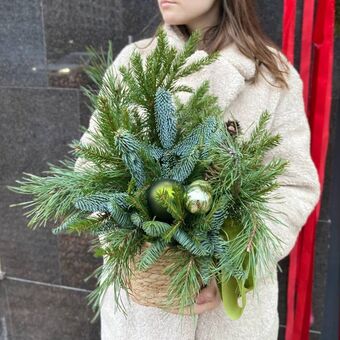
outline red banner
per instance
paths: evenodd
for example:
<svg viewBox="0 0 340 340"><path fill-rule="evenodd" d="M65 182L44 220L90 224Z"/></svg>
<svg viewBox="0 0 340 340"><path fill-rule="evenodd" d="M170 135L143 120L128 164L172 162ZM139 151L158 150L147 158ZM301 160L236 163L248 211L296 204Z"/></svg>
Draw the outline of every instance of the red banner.
<svg viewBox="0 0 340 340"><path fill-rule="evenodd" d="M325 168L329 137L329 126L331 106L332 73L333 69L334 22L335 6L334 0L327 0L319 1L316 10L316 17L315 24L313 23L314 13L314 0L305 0L304 4L302 30L300 75L304 83L304 93L305 105L311 129L311 154L318 171L321 186L323 187ZM315 235L315 231L320 209L320 201L309 217L299 236L297 242L290 255L290 260L288 280L287 303L286 340L302 340L309 339L309 330L311 321L312 293ZM296 7L296 0L285 0L283 24L283 51L292 62L294 59L294 54ZM312 62L312 51L314 56L313 63Z"/></svg>

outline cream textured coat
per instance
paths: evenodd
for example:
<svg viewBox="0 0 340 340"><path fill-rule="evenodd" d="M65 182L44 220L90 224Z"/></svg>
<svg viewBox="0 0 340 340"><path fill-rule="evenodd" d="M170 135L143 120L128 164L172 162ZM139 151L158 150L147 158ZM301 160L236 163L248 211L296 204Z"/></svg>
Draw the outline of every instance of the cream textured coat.
<svg viewBox="0 0 340 340"><path fill-rule="evenodd" d="M283 89L272 86L262 78L255 84L251 84L247 81L255 74L255 64L239 52L235 45L230 45L221 51L221 57L198 72L181 80L185 83L195 88L201 84L203 80L209 79L211 92L217 96L219 103L224 110L224 120L237 119L245 135L249 135L260 115L266 109L272 113L270 128L273 133L281 133L282 143L268 154L267 159L276 156L289 160L290 164L285 174L280 177L281 187L274 192L282 197L281 203L271 202L270 207L277 210L277 217L287 224L287 227L268 221L270 229L285 242L285 246L272 255L279 261L289 254L295 243L299 232L318 201L320 194L320 185L316 169L310 155L310 129L305 113L302 92L302 82L297 72L291 64L288 79L289 89ZM259 277L254 292L247 292L247 305L240 319L233 321L226 316L222 303L215 310L196 315L194 321L186 315L181 328L179 315L167 313L160 309L138 305L132 301L128 302L125 292L121 295L128 310L128 319L115 310L112 288L108 290L104 298L101 313L101 340L108 340L223 340L275 340L278 336L278 292L277 271L275 267L271 276ZM117 72L119 65L127 64L129 57L134 49L146 46L150 38L126 45L119 53L107 72ZM181 50L185 41L181 33L165 23L164 25L170 44ZM157 43L153 41L149 47L139 50L144 58ZM207 53L199 49L189 59L201 58ZM76 164L77 169L86 167L84 160L79 158ZM95 129L95 111L91 118L89 130ZM182 101L186 101L189 94L182 92L177 94ZM81 139L83 143L90 143L89 137L86 132ZM268 81L274 82L271 75L267 74Z"/></svg>

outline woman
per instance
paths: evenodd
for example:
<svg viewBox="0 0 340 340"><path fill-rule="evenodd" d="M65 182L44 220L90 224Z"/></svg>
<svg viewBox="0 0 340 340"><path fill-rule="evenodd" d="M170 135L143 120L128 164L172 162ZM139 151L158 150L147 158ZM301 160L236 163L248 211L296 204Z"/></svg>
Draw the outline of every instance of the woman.
<svg viewBox="0 0 340 340"><path fill-rule="evenodd" d="M199 58L217 49L221 51L221 57L198 72L181 80L196 89L204 79L209 79L211 92L218 97L218 102L224 110L225 121L232 117L238 120L245 135L250 134L252 128L262 112L268 109L272 114L270 125L272 133L281 133L282 141L267 158L268 162L274 155L291 161L288 169L284 175L280 177L281 186L276 193L284 199L279 203L270 202L272 210L276 208L280 218L287 224L287 228L268 220L268 227L285 242L285 246L272 255L279 261L288 255L294 245L300 230L319 199L320 187L317 172L310 155L310 131L304 108L302 93L302 82L296 70L263 34L259 26L253 6L253 0L183 0L169 1L157 0L163 19L163 25L170 44L181 50L189 34L197 28L204 33L198 49L189 59ZM180 316L166 312L157 308L138 305L122 293L128 312L127 318L115 310L113 293L113 289L109 289L103 300L103 306L101 312L101 340L151 340L155 339L166 340L210 340L277 339L279 326L278 319L278 293L277 272L275 267L271 277L258 277L254 292L247 293L247 305L240 319L231 321L225 313L215 280L200 292L195 305L195 319L184 315L184 323L180 322ZM144 58L156 45L155 39L147 38L127 45L119 52L112 66L106 72L117 72L119 66L127 63L132 51L137 48ZM184 102L188 97L189 93L180 93L179 98ZM86 132L81 139L83 143L90 143ZM89 130L95 129L95 122L92 115ZM83 159L77 159L77 168L84 166Z"/></svg>

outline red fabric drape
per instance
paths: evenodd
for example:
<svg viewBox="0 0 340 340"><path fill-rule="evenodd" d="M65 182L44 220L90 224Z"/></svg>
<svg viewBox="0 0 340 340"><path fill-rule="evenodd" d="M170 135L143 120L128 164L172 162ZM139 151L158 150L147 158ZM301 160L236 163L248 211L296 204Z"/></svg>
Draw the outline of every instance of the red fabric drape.
<svg viewBox="0 0 340 340"><path fill-rule="evenodd" d="M317 168L321 185L323 187L326 160L329 136L329 126L331 102L334 32L334 0L327 0L319 1L316 10L316 18L315 25L313 25L314 11L314 0L305 0L304 5L302 29L300 74L304 84L304 93L305 105L311 129L311 152L313 160ZM287 300L286 340L302 340L309 339L309 332L311 316L311 304L313 273L315 234L315 230L319 215L320 207L320 201L309 217L299 236L297 242L290 255ZM285 0L283 27L283 50L292 62L294 59L295 24L296 14L296 2L291 0ZM314 54L314 59L311 65L311 59L312 47Z"/></svg>
<svg viewBox="0 0 340 340"><path fill-rule="evenodd" d="M298 241L295 246L292 250L290 256L289 275L288 279L287 296L287 311L286 328L286 332L285 336L286 340L292 340L293 336L295 313L295 284L296 282L300 243ZM284 3L283 24L282 41L282 49L285 54L290 62L294 64L295 33L296 19L296 0L285 0Z"/></svg>

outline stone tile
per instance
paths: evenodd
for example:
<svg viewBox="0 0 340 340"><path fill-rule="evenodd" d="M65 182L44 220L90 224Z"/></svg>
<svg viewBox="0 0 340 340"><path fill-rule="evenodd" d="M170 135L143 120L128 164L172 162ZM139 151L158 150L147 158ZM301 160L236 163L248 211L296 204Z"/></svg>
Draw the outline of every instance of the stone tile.
<svg viewBox="0 0 340 340"><path fill-rule="evenodd" d="M147 0L143 2L143 6L140 5L140 2L136 1L128 1L124 2L123 11L124 9L124 31L127 36L131 36L133 41L153 36L155 32L156 28L160 22L162 18L160 12L157 2L153 0Z"/></svg>
<svg viewBox="0 0 340 340"><path fill-rule="evenodd" d="M60 160L65 158L69 149L68 145L72 140L80 135L79 124L78 91L76 90L47 89L39 88L0 88L0 115L1 119L0 136L0 154L2 155L0 163L0 183L8 182L22 176L22 172L32 172L36 173L48 169L47 162L56 164Z"/></svg>
<svg viewBox="0 0 340 340"><path fill-rule="evenodd" d="M118 0L106 0L98 2L87 0L76 0L72 1L60 0L42 0L43 8L46 38L47 52L47 58L49 63L53 63L72 52L85 52L85 46L90 45L97 47L106 47L109 39L113 41L113 45L118 48L127 43L127 37L124 31L125 26L123 13L124 1Z"/></svg>
<svg viewBox="0 0 340 340"><path fill-rule="evenodd" d="M329 224L319 221L317 226L316 233L315 255L314 266L313 293L313 309L314 321L311 328L315 331L320 332L322 327L322 322L324 314L324 303L326 283L327 263L327 259L329 243ZM289 256L279 262L283 272L278 272L279 286L279 310L280 324L285 326L286 322L287 308L286 304L287 298L288 271L289 267ZM282 333L278 339L284 339L284 328L279 331ZM316 333L315 338L316 340L318 338Z"/></svg>
<svg viewBox="0 0 340 340"><path fill-rule="evenodd" d="M26 228L28 220L24 215L24 210L19 207L9 208L10 204L29 200L29 198L10 192L4 185L14 185L14 179L21 179L23 172L32 173L39 175L48 168L47 162L54 163L65 158L68 148L67 144L80 135L79 130L78 91L35 88L0 88L0 95L1 100L0 113L2 121L0 139L2 157L0 163L1 174L0 179L2 184L1 191L1 218L2 232L0 236L0 253L6 262L6 270L11 275L41 281L59 283L60 279L57 245L57 239L48 229L31 231Z"/></svg>
<svg viewBox="0 0 340 340"><path fill-rule="evenodd" d="M275 43L281 48L282 26L283 1L276 0L272 1L263 0L259 0L257 3L258 13L260 17L262 26L264 30Z"/></svg>
<svg viewBox="0 0 340 340"><path fill-rule="evenodd" d="M329 138L328 151L326 161L325 177L324 180L321 200L321 206L319 219L326 221L330 219L330 197L333 183L332 164L333 159L334 155L332 153L332 148L334 148L335 143L336 124L337 114L336 109L339 96L337 91L339 87L339 82L335 76L334 79L334 90L333 92L334 96L332 100L332 113L330 119L330 125ZM339 70L334 74L340 74Z"/></svg>
<svg viewBox="0 0 340 340"><path fill-rule="evenodd" d="M312 332L310 332L309 336L309 340L320 340L321 338L321 334Z"/></svg>
<svg viewBox="0 0 340 340"><path fill-rule="evenodd" d="M321 333L313 330L310 330L309 335L309 340L317 340L321 339ZM278 340L285 340L285 336L286 326L284 325L280 325L279 332Z"/></svg>
<svg viewBox="0 0 340 340"><path fill-rule="evenodd" d="M300 60L301 60L300 56L301 52L301 40L302 28L303 8L303 1L297 1L296 8L296 17L295 38L295 44L294 59L294 63L297 69L299 69L300 65Z"/></svg>
<svg viewBox="0 0 340 340"><path fill-rule="evenodd" d="M318 222L316 230L315 257L314 264L314 272L312 300L312 305L314 320L312 328L317 331L322 331L322 325L325 312L324 308L326 288L328 256L330 237L330 224L328 223Z"/></svg>
<svg viewBox="0 0 340 340"><path fill-rule="evenodd" d="M86 298L87 292L64 289L57 287L53 287L10 280L5 281L6 286L10 311L13 327L13 333L11 339L30 340L79 340L100 339L98 321L94 324L89 323L93 316L91 309L87 305Z"/></svg>
<svg viewBox="0 0 340 340"><path fill-rule="evenodd" d="M62 235L58 235L59 253L59 258L61 273L61 283L64 285L81 288L90 289L94 289L96 284L96 279L92 277L87 281L85 283L85 278L92 274L94 270L102 264L102 260L94 257L92 253L89 251L91 236Z"/></svg>
<svg viewBox="0 0 340 340"><path fill-rule="evenodd" d="M47 86L46 58L45 55L44 34L42 24L42 16L40 0L20 1L22 0L12 0L10 1L0 1L0 8L0 86Z"/></svg>
<svg viewBox="0 0 340 340"><path fill-rule="evenodd" d="M82 92L84 91L80 91L79 101L80 103L79 109L80 113L80 124L83 126L88 127L90 118L94 110L91 106L90 103L91 105L89 98Z"/></svg>
<svg viewBox="0 0 340 340"><path fill-rule="evenodd" d="M82 69L88 60L86 49L91 46L98 50L102 49L107 51L109 40L113 45L113 51L116 55L127 43L151 36L160 20L160 14L156 2L152 0L144 1L142 7L137 1L124 2L120 0L108 0L98 3L88 0L80 0L69 2L62 0L43 0L43 7L46 37L49 80L49 85L55 87L79 87L84 85L89 81ZM145 18L150 18L146 22Z"/></svg>
<svg viewBox="0 0 340 340"><path fill-rule="evenodd" d="M5 287L4 281L0 280L0 340L8 340L11 333L11 322L8 303L7 294Z"/></svg>
<svg viewBox="0 0 340 340"><path fill-rule="evenodd" d="M0 256L3 270L10 276L45 282L56 283L60 283L60 279L57 237L51 233L50 228L41 228L33 231L27 228L27 218L23 214L24 210L20 207L14 207L10 208L9 205L14 202L20 202L20 195L10 192L3 184L0 188L0 222L1 226L0 241Z"/></svg>

